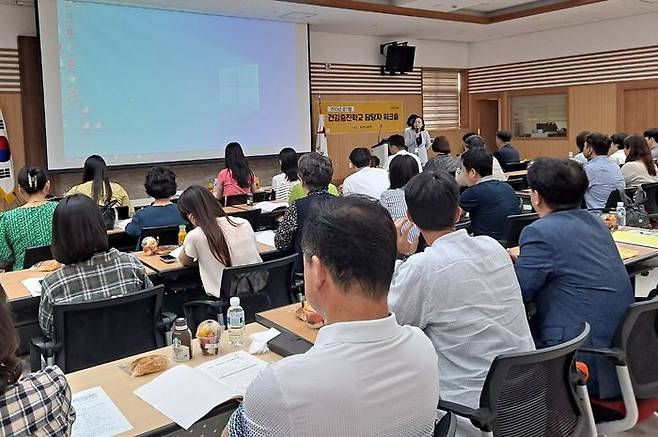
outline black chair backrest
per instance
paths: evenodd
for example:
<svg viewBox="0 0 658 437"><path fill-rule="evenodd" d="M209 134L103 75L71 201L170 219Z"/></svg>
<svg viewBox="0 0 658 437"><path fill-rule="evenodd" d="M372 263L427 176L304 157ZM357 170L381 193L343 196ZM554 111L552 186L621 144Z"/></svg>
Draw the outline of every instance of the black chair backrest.
<svg viewBox="0 0 658 437"><path fill-rule="evenodd" d="M503 233L503 240L507 248L515 247L519 245L519 238L522 231L526 226L536 221L539 217L537 213L529 213L525 214L511 215L507 217Z"/></svg>
<svg viewBox="0 0 658 437"><path fill-rule="evenodd" d="M454 437L456 433L456 415L451 412L447 412L441 419L441 420L436 423L433 435L433 437Z"/></svg>
<svg viewBox="0 0 658 437"><path fill-rule="evenodd" d="M166 226L164 227L148 227L142 228L137 244L136 250L141 250L141 243L144 238L150 236L155 238L159 240L159 245L178 245L178 240L179 226Z"/></svg>
<svg viewBox="0 0 658 437"><path fill-rule="evenodd" d="M126 252L130 252L135 250L137 242L135 238L124 232L114 232L108 234L108 243L110 248L114 248L120 251ZM141 251L141 246L137 248Z"/></svg>
<svg viewBox="0 0 658 437"><path fill-rule="evenodd" d="M246 204L250 196L249 194L240 194L242 195L225 196L221 201L222 206L226 207L227 206Z"/></svg>
<svg viewBox="0 0 658 437"><path fill-rule="evenodd" d="M576 386L581 378L575 368L575 356L577 349L587 341L590 333L589 324L584 324L583 331L575 338L563 344L535 351L500 355L493 360L484 384L480 399L480 408L493 418L491 431L495 437L540 437L548 436L559 437L582 436L588 429L588 418L579 401Z"/></svg>
<svg viewBox="0 0 658 437"><path fill-rule="evenodd" d="M159 348L165 346L165 336L161 310L164 288L161 284L156 287L135 293L102 300L78 303L54 305L54 340L62 345L55 357L55 363L67 373L105 363L118 359Z"/></svg>
<svg viewBox="0 0 658 437"><path fill-rule="evenodd" d="M620 190L613 190L610 194L607 200L605 207L605 211L615 211L618 202L623 202ZM637 190L637 187L630 188L626 188L624 192L627 197L632 200L634 195Z"/></svg>
<svg viewBox="0 0 658 437"><path fill-rule="evenodd" d="M221 291L221 299L228 302L231 297L236 296L240 297L241 305L245 312L245 318L246 324L255 321L255 313L293 303L293 297L291 293L291 287L297 254L289 256L261 263L229 268L225 269L222 276Z"/></svg>
<svg viewBox="0 0 658 437"><path fill-rule="evenodd" d="M23 267L25 269L29 268L42 261L45 261L53 259L50 245L43 246L33 247L28 248L25 253Z"/></svg>
<svg viewBox="0 0 658 437"><path fill-rule="evenodd" d="M258 202L274 200L274 191L272 190L270 191L260 191L253 193L253 201L254 203Z"/></svg>
<svg viewBox="0 0 658 437"><path fill-rule="evenodd" d="M626 354L627 362L635 397L639 399L656 398L658 397L658 349L658 299L634 303L628 308L622 321L613 339L613 347L623 350Z"/></svg>
<svg viewBox="0 0 658 437"><path fill-rule="evenodd" d="M116 208L117 212L117 216L118 220L124 220L129 218L130 217L129 212L129 207L127 206L117 206Z"/></svg>
<svg viewBox="0 0 658 437"><path fill-rule="evenodd" d="M644 205L646 210L648 214L654 214L658 213L658 182L653 182L655 183L642 184L642 188L646 195L646 200Z"/></svg>
<svg viewBox="0 0 658 437"><path fill-rule="evenodd" d="M505 172L509 172L527 170L528 165L528 161L525 161L521 162L510 162L505 164L501 163L501 166Z"/></svg>
<svg viewBox="0 0 658 437"><path fill-rule="evenodd" d="M260 221L261 213L261 209L254 209L250 210L246 210L238 212L233 212L227 215L231 217L239 217L244 219L248 221L251 225L253 230L256 231L258 228Z"/></svg>

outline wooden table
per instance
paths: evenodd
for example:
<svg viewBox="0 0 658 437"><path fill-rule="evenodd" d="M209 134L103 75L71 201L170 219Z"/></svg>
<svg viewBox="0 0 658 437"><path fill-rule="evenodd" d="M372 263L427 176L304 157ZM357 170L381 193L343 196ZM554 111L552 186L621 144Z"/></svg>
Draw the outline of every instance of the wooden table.
<svg viewBox="0 0 658 437"><path fill-rule="evenodd" d="M632 251L637 253L636 255L622 260L626 267L632 266L634 264L639 263L658 256L658 249L651 248L647 247L624 243L615 243L619 251L620 249L620 256L622 251ZM508 249L508 251L513 255L518 256L520 251L519 246Z"/></svg>
<svg viewBox="0 0 658 437"><path fill-rule="evenodd" d="M266 311L256 314L256 320L261 324L268 327L273 327L281 331L285 331L298 336L314 344L319 330L308 328L306 324L296 317L295 310L301 305L297 303L290 305Z"/></svg>
<svg viewBox="0 0 658 437"><path fill-rule="evenodd" d="M48 275L51 272L41 272L34 269L25 269L23 270L1 273L0 276L0 285L6 296L8 301L13 301L32 297L32 296L22 282L23 280L33 278L42 278Z"/></svg>
<svg viewBox="0 0 658 437"><path fill-rule="evenodd" d="M526 198L530 198L530 189L526 189L524 190L516 191L515 193L517 197Z"/></svg>
<svg viewBox="0 0 658 437"><path fill-rule="evenodd" d="M127 358L68 374L67 378L73 393L95 387L100 386L115 404L133 427L133 429L119 436L134 436L154 431L172 425L172 421L134 394L135 390L157 377L160 373L151 374L140 377L132 377L119 366L129 363L137 357L154 353L171 356L171 347L166 347L161 349ZM194 340L194 358L187 364L193 367L216 358L218 356L203 356L198 346L198 342ZM246 326L245 331L247 347L249 343L248 334L265 331L264 327L255 322ZM257 357L269 362L275 362L283 358L276 354L269 352ZM228 335L224 333L220 349L221 355L234 351L230 349L227 343Z"/></svg>
<svg viewBox="0 0 658 437"><path fill-rule="evenodd" d="M514 178L515 177L522 177L527 175L527 170L519 170L517 171L505 172L506 177L510 178L510 177Z"/></svg>

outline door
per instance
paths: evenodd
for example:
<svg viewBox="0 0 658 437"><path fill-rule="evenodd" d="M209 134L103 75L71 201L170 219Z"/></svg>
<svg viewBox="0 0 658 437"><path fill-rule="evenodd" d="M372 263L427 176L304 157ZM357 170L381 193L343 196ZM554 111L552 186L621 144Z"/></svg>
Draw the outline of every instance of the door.
<svg viewBox="0 0 658 437"><path fill-rule="evenodd" d="M479 100L479 120L480 134L486 141L488 150L493 153L497 149L495 143L495 137L496 133L499 129L499 100Z"/></svg>

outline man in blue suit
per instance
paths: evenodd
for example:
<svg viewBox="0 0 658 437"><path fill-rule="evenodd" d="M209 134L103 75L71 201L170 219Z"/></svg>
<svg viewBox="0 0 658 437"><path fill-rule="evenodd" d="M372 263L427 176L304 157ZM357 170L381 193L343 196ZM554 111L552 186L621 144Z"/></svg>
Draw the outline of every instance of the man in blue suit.
<svg viewBox="0 0 658 437"><path fill-rule="evenodd" d="M541 218L523 230L520 237L520 253L514 264L524 300L536 304L537 312L530 321L537 348L549 347L571 339L581 332L584 321L592 327L588 347L610 347L612 338L627 308L635 299L629 278L610 232L601 219L580 207L585 192L588 186L588 179L581 165L571 160L540 158L528 170L528 181L531 191L531 202ZM618 396L620 392L613 364L604 357L580 354L578 359L588 365L590 373L588 388L591 395L604 399Z"/></svg>

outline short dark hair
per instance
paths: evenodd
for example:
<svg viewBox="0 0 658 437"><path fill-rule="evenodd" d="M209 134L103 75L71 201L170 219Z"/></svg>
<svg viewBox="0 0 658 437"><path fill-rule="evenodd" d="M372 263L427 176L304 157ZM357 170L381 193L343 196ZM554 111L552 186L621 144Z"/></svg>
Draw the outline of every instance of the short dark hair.
<svg viewBox="0 0 658 437"><path fill-rule="evenodd" d="M582 131L577 135L575 140L576 142L577 148L578 148L580 152L582 152L584 148L586 140L586 137L591 134L590 133L589 131Z"/></svg>
<svg viewBox="0 0 658 437"><path fill-rule="evenodd" d="M493 156L484 149L478 148L473 148L462 154L463 167L468 171L472 169L476 171L481 177L492 175L493 171Z"/></svg>
<svg viewBox="0 0 658 437"><path fill-rule="evenodd" d="M468 138L475 135L478 135L477 132L471 131L466 133L462 136L462 142L464 142L465 143Z"/></svg>
<svg viewBox="0 0 658 437"><path fill-rule="evenodd" d="M436 153L450 153L451 150L449 141L448 141L447 137L443 136L438 136L433 140L432 145L432 150Z"/></svg>
<svg viewBox="0 0 658 437"><path fill-rule="evenodd" d="M54 258L62 264L73 264L87 261L95 254L108 251L109 247L106 227L99 206L90 197L80 194L76 194L62 198L54 212L51 250Z"/></svg>
<svg viewBox="0 0 658 437"><path fill-rule="evenodd" d="M606 135L598 132L594 132L589 134L586 138L586 142L594 151L598 155L606 156L608 153L611 146L611 142L610 138Z"/></svg>
<svg viewBox="0 0 658 437"><path fill-rule="evenodd" d="M389 165L389 173L390 189L394 189L403 188L413 177L419 173L419 169L417 161L410 155L398 155L392 159Z"/></svg>
<svg viewBox="0 0 658 437"><path fill-rule="evenodd" d="M388 142L389 146L393 146L399 149L407 149L407 146L405 145L405 141L403 136L398 134L393 134L395 135L391 135L388 139Z"/></svg>
<svg viewBox="0 0 658 437"><path fill-rule="evenodd" d="M497 137L502 141L505 143L507 143L511 141L512 136L511 132L507 131L499 131L496 133L496 137Z"/></svg>
<svg viewBox="0 0 658 437"><path fill-rule="evenodd" d="M482 149L486 148L486 142L484 138L478 135L472 135L466 139L465 142L469 149L478 148L482 148Z"/></svg>
<svg viewBox="0 0 658 437"><path fill-rule="evenodd" d="M459 188L454 177L443 169L438 169L431 172L424 172L411 179L405 188L405 197L408 214L413 221L421 230L436 231L440 230L453 229L455 224L455 217L459 202Z"/></svg>
<svg viewBox="0 0 658 437"><path fill-rule="evenodd" d="M611 136L611 143L616 146L618 150L623 150L624 146L624 139L628 136L627 134L622 132L619 132L612 135Z"/></svg>
<svg viewBox="0 0 658 437"><path fill-rule="evenodd" d="M396 256L396 231L389 214L380 204L356 195L336 199L327 207L322 209L314 216L309 218L305 224L301 245L302 253L306 259L316 256L320 259L338 285L345 287L351 284L358 284L360 289L369 297L378 300L386 298L392 278Z"/></svg>
<svg viewBox="0 0 658 437"><path fill-rule="evenodd" d="M528 168L527 178L529 187L540 195L548 206L554 211L577 209L581 208L583 197L589 185L588 179L583 167L580 163L569 159L539 158Z"/></svg>
<svg viewBox="0 0 658 437"><path fill-rule="evenodd" d="M368 167L371 161L371 155L369 150L365 148L361 147L362 148L356 148L352 150L349 156L350 161L355 167L359 168Z"/></svg>
<svg viewBox="0 0 658 437"><path fill-rule="evenodd" d="M46 171L40 168L29 166L25 166L18 172L17 181L22 190L29 194L34 194L43 191L48 180L48 177Z"/></svg>
<svg viewBox="0 0 658 437"><path fill-rule="evenodd" d="M147 174L144 185L147 194L156 199L167 199L174 195L177 191L176 176L174 172L168 168L159 166L157 166L150 169Z"/></svg>
<svg viewBox="0 0 658 437"><path fill-rule="evenodd" d="M374 167L375 168L379 167L380 163L381 163L380 159L376 156L375 155L371 155L370 160L370 167Z"/></svg>
<svg viewBox="0 0 658 437"><path fill-rule="evenodd" d="M298 175L304 185L311 191L326 190L331 182L333 175L333 170L332 161L327 157L322 155L317 152L310 152L301 156L298 162Z"/></svg>
<svg viewBox="0 0 658 437"><path fill-rule="evenodd" d="M654 139L654 141L658 142L658 128L650 128L646 130L645 130L643 134L644 137L646 138L650 138Z"/></svg>

